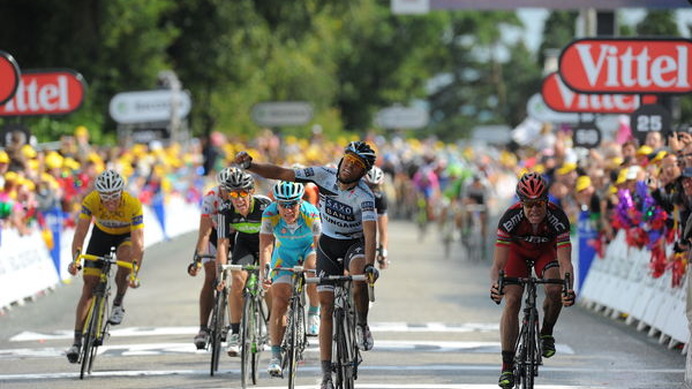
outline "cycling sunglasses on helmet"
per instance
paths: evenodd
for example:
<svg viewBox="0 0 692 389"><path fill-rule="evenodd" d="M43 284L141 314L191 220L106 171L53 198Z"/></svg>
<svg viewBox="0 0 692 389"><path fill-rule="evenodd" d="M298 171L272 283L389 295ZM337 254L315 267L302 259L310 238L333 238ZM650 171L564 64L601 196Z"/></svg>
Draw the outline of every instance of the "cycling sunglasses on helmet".
<svg viewBox="0 0 692 389"><path fill-rule="evenodd" d="M233 191L229 191L229 196L232 198L245 198L249 196L250 194L250 192L249 191L241 190L237 190Z"/></svg>

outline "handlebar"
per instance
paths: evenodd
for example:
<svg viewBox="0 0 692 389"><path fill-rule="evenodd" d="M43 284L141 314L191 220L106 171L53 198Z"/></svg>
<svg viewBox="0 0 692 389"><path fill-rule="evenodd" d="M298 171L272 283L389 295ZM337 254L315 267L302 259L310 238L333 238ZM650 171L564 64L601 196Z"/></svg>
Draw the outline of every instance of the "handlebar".
<svg viewBox="0 0 692 389"><path fill-rule="evenodd" d="M104 256L100 256L89 254L82 254L78 252L73 262L77 269L81 269L81 260L83 259L86 261L100 261L111 264L114 264L120 267L132 270L129 276L129 280L139 284L139 281L136 275L138 274L139 268L137 261L129 262L117 260L113 252L110 253Z"/></svg>
<svg viewBox="0 0 692 389"><path fill-rule="evenodd" d="M365 274L359 274L357 275L335 275L312 277L306 277L306 283L315 283L320 284L326 282L338 282L342 283L350 281L358 281L367 282L368 290L368 296L370 301L373 302L375 301L374 287L374 282L369 282L368 276Z"/></svg>
<svg viewBox="0 0 692 389"><path fill-rule="evenodd" d="M530 277L506 277L503 269L499 272L498 283L498 291L500 295L504 295L503 290L505 285L523 285L528 283L541 284L554 284L563 285L563 293L566 293L567 291L572 289L571 280L571 273L565 273L565 279L546 279Z"/></svg>

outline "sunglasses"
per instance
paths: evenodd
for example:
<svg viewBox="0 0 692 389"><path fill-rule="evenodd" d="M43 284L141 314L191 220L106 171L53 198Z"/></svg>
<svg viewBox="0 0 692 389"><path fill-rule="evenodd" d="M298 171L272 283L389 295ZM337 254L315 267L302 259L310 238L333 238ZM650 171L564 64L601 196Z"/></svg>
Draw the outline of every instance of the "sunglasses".
<svg viewBox="0 0 692 389"><path fill-rule="evenodd" d="M109 201L118 200L121 196L121 192L119 191L115 191L117 192L103 193L99 193L99 196L102 201Z"/></svg>
<svg viewBox="0 0 692 389"><path fill-rule="evenodd" d="M349 153L347 153L344 158L349 163L358 165L361 168L365 170L366 166L364 162L358 157L353 154Z"/></svg>
<svg viewBox="0 0 692 389"><path fill-rule="evenodd" d="M250 192L246 191L230 191L229 194L230 197L235 199L240 198L245 198L249 196L250 194Z"/></svg>
<svg viewBox="0 0 692 389"><path fill-rule="evenodd" d="M286 209L291 208L293 208L299 204L299 202L297 201L286 201L284 202L277 202L279 206Z"/></svg>
<svg viewBox="0 0 692 389"><path fill-rule="evenodd" d="M544 206L547 202L546 200L524 200L526 201L522 201L522 203L523 207L527 208L531 208Z"/></svg>

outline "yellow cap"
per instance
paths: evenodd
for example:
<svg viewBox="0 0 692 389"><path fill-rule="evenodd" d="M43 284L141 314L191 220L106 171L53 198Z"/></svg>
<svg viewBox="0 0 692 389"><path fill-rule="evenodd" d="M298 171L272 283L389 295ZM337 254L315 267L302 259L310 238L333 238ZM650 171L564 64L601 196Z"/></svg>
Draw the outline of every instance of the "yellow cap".
<svg viewBox="0 0 692 389"><path fill-rule="evenodd" d="M641 146L640 146L636 153L638 155L648 155L654 152L653 148L647 145L643 145Z"/></svg>
<svg viewBox="0 0 692 389"><path fill-rule="evenodd" d="M653 158L651 162L655 163L660 161L667 156L668 153L664 150L660 151L659 151L654 158Z"/></svg>
<svg viewBox="0 0 692 389"><path fill-rule="evenodd" d="M84 126L79 126L75 128L74 135L77 136L83 136L88 135L88 129Z"/></svg>
<svg viewBox="0 0 692 389"><path fill-rule="evenodd" d="M0 150L0 163L9 163L10 161L9 155L3 150Z"/></svg>
<svg viewBox="0 0 692 389"><path fill-rule="evenodd" d="M45 163L47 168L49 169L53 169L62 167L63 163L63 157L59 154L58 153L53 151L48 154L45 159Z"/></svg>
<svg viewBox="0 0 692 389"><path fill-rule="evenodd" d="M37 155L36 151L34 149L31 145L25 144L27 145L22 146L21 150L23 154L26 158L35 158Z"/></svg>
<svg viewBox="0 0 692 389"><path fill-rule="evenodd" d="M576 181L575 188L577 193L590 187L592 184L591 180L589 176L579 176Z"/></svg>
<svg viewBox="0 0 692 389"><path fill-rule="evenodd" d="M617 179L615 182L616 185L623 184L627 180L628 170L630 169L624 168L619 171Z"/></svg>
<svg viewBox="0 0 692 389"><path fill-rule="evenodd" d="M577 164L575 163L564 163L556 172L561 175L567 174L577 169Z"/></svg>

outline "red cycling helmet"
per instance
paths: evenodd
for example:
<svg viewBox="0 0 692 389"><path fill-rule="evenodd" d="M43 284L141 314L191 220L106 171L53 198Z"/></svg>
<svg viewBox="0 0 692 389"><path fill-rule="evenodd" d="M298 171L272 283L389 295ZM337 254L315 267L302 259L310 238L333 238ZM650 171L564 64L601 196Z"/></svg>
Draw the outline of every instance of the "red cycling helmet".
<svg viewBox="0 0 692 389"><path fill-rule="evenodd" d="M547 195L548 185L544 178L538 173L533 172L525 174L520 178L516 188L516 193L521 201L528 200L547 199Z"/></svg>

